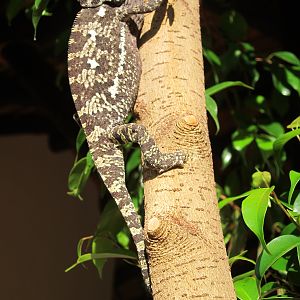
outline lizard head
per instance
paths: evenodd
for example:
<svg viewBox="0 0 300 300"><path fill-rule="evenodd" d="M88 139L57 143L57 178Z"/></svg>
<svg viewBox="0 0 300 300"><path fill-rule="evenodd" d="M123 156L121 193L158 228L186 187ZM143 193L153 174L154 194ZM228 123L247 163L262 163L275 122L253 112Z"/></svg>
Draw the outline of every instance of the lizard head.
<svg viewBox="0 0 300 300"><path fill-rule="evenodd" d="M114 4L119 5L123 3L125 1L123 0L77 0L83 8L84 7L96 7L101 6L104 2L110 4Z"/></svg>
<svg viewBox="0 0 300 300"><path fill-rule="evenodd" d="M101 6L103 4L104 0L77 0L83 8L84 7L94 7Z"/></svg>

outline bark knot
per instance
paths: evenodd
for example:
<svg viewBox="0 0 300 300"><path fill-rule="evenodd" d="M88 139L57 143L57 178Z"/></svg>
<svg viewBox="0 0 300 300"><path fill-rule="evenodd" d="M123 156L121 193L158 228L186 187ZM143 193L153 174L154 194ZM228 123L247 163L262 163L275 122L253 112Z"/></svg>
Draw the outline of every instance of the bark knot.
<svg viewBox="0 0 300 300"><path fill-rule="evenodd" d="M184 122L189 126L192 128L193 127L197 127L199 123L199 122L195 116L193 115L188 115L182 118L183 123Z"/></svg>
<svg viewBox="0 0 300 300"><path fill-rule="evenodd" d="M177 121L174 132L174 136L177 141L177 144L181 146L183 150L187 150L190 154L194 154L201 157L209 157L211 153L209 140L208 139L208 135L206 122L205 118L199 120L199 116L196 116L191 113L184 116L179 120Z"/></svg>
<svg viewBox="0 0 300 300"><path fill-rule="evenodd" d="M151 240L163 240L166 233L164 222L161 222L160 218L154 217L150 219L148 223L147 232L148 238Z"/></svg>

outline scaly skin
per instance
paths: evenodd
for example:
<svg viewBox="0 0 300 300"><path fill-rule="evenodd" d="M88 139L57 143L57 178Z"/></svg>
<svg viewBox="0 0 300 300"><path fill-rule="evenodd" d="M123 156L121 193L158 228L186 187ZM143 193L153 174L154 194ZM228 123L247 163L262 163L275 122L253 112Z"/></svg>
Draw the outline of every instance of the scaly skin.
<svg viewBox="0 0 300 300"><path fill-rule="evenodd" d="M124 124L124 120L132 110L136 99L141 73L141 63L136 38L129 29L129 18L137 22L143 21L136 15L152 11L159 7L163 0L150 0L146 3L142 0L128 0L124 1L112 0L112 7L101 0L79 0L83 8L78 14L73 25L69 42L68 61L69 80L74 102L92 154L97 169L110 193L116 202L129 228L136 246L142 273L146 285L150 291L150 282L147 263L145 257L145 240L142 227L125 184L124 159L120 144L128 142L135 142L140 144L145 164L155 169L159 172L163 172L177 166L182 166L185 160L185 155L179 151L168 154L162 154L143 126L135 124Z"/></svg>

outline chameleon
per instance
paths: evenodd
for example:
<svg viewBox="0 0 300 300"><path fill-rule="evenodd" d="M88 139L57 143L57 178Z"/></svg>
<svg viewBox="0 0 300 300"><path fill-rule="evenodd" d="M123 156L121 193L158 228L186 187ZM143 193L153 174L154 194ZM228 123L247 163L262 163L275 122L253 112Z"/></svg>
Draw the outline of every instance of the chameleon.
<svg viewBox="0 0 300 300"><path fill-rule="evenodd" d="M141 73L141 61L137 46L137 35L132 28L132 22L139 30L141 27L143 14L156 10L164 0L125 0L112 0L108 1L98 0L78 0L82 8L77 15L71 30L68 49L68 75L71 92L79 118L87 140L96 168L109 192L115 201L129 229L136 247L141 271L147 288L151 292L151 285L145 253L145 237L141 223L125 184L125 171L122 144L131 142L139 144L141 148L143 167L151 168L161 173L175 167L182 167L186 160L186 156L181 150L170 153L162 153L143 125L132 123L125 123L125 118L132 112L137 96Z"/></svg>

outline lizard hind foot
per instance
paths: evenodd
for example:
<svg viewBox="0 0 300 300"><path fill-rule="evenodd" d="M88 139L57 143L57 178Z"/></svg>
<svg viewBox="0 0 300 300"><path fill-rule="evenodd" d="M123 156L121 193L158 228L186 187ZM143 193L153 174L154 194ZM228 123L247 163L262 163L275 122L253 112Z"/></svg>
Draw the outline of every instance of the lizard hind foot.
<svg viewBox="0 0 300 300"><path fill-rule="evenodd" d="M180 150L177 151L173 153L167 154L165 154L169 156L169 160L171 156L171 162L170 159L168 164L168 161L163 159L162 162L159 163L159 168L155 168L158 169L159 174L163 173L171 169L176 168L183 168L184 164L187 160L187 154Z"/></svg>
<svg viewBox="0 0 300 300"><path fill-rule="evenodd" d="M170 169L177 167L182 167L187 159L187 155L182 151L178 151L170 153L162 153L157 146L153 138L149 134L144 126L138 124L132 123L120 125L115 127L110 134L110 139L117 143L123 143L134 142L140 145L143 157L144 165L147 168L155 169L158 173L162 173Z"/></svg>
<svg viewBox="0 0 300 300"><path fill-rule="evenodd" d="M146 167L147 168L156 170L159 174L163 173L171 169L176 168L182 168L187 160L187 156L183 151L179 150L171 153L162 153L159 151L157 151L155 156L151 157L151 158L144 155L145 168Z"/></svg>

